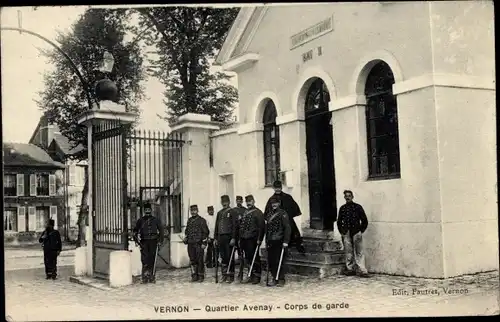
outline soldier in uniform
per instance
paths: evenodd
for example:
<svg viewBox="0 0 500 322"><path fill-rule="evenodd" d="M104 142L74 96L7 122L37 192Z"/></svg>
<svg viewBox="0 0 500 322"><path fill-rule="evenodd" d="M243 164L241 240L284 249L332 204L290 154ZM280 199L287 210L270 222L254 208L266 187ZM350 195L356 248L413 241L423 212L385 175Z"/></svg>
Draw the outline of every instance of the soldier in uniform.
<svg viewBox="0 0 500 322"><path fill-rule="evenodd" d="M146 202L143 207L144 213L143 217L139 218L133 230L134 236L134 240L140 245L141 251L142 273L142 283L149 283L147 282L155 283L154 268L155 260L157 253L157 249L162 245L164 237L163 228L159 220L152 215L152 208L150 203Z"/></svg>
<svg viewBox="0 0 500 322"><path fill-rule="evenodd" d="M204 250L207 246L209 235L209 229L206 220L202 217L198 215L198 205L191 205L190 208L191 216L188 220L185 230L185 235L183 242L187 245L192 271L191 282L203 282L205 273L204 260Z"/></svg>
<svg viewBox="0 0 500 322"><path fill-rule="evenodd" d="M266 214L271 211L271 198L277 198L280 202L280 208L284 210L288 214L289 222L291 230L290 246L295 246L298 251L305 254L305 250L300 232L293 218L301 215L301 211L300 208L292 196L282 191L282 181L276 180L273 184L274 193L271 197L267 203L264 211Z"/></svg>
<svg viewBox="0 0 500 322"><path fill-rule="evenodd" d="M265 213L266 227L266 236L267 254L268 266L273 280L267 286L284 286L285 282L284 265L286 254L286 250L290 241L291 229L288 215L284 210L280 208L280 200L272 196L270 200L271 206L271 211ZM278 273L278 268L282 251L283 248L285 250L278 278L278 283L276 283L276 277Z"/></svg>
<svg viewBox="0 0 500 322"><path fill-rule="evenodd" d="M236 196L236 205L237 206L232 209L236 212L238 219L238 224L240 224L243 215L247 209L243 206L243 197L241 196ZM237 244L237 250L238 258L240 262L240 270L238 276L240 282L244 281L243 280L243 277L244 259L246 255L243 254L243 250L240 244L238 242ZM237 240L239 241L240 240L239 236L237 236Z"/></svg>
<svg viewBox="0 0 500 322"><path fill-rule="evenodd" d="M215 246L218 246L220 255L222 260L222 282L232 283L234 280L234 254L230 267L229 264L232 250L236 243L238 224L238 220L236 212L230 207L230 199L228 195L223 195L221 198L222 209L217 214L214 235L214 240ZM229 266L229 274L227 274L228 268Z"/></svg>
<svg viewBox="0 0 500 322"><path fill-rule="evenodd" d="M261 268L260 255L258 249L261 244L265 234L265 224L264 215L261 210L255 207L255 201L253 195L247 195L245 199L248 209L243 214L240 222L239 233L239 239L240 246L244 254L248 270L250 268L255 252L257 252L249 280L245 280L244 283L250 282L253 284L259 284L261 277Z"/></svg>
<svg viewBox="0 0 500 322"><path fill-rule="evenodd" d="M46 279L51 279L55 280L57 277L57 258L62 250L62 243L61 239L60 234L58 230L54 229L55 222L53 219L49 219L47 226L39 240L40 243L42 243L44 255L44 263L45 267Z"/></svg>

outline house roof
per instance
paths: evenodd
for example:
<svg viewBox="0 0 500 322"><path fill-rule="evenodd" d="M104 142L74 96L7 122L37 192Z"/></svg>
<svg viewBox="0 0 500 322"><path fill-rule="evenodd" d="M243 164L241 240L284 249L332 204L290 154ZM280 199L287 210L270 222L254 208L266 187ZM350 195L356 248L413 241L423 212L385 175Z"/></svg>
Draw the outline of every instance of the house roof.
<svg viewBox="0 0 500 322"><path fill-rule="evenodd" d="M239 55L234 55L239 43L243 41L244 43L242 48L238 48L240 52L239 54L243 54L248 47L264 15L268 8L268 5L261 5L241 8L225 40L223 45L216 58L215 63L216 66L221 66L230 60L232 56L237 56Z"/></svg>
<svg viewBox="0 0 500 322"><path fill-rule="evenodd" d="M65 168L64 164L57 162L52 160L48 153L41 148L37 146L32 144L18 143L11 143L3 142L3 156L4 166L25 166L42 167Z"/></svg>
<svg viewBox="0 0 500 322"><path fill-rule="evenodd" d="M82 151L84 149L82 145L80 144L75 147L73 147L68 138L59 133L55 132L57 133L54 133L53 139L59 147L62 152L66 155L72 155Z"/></svg>

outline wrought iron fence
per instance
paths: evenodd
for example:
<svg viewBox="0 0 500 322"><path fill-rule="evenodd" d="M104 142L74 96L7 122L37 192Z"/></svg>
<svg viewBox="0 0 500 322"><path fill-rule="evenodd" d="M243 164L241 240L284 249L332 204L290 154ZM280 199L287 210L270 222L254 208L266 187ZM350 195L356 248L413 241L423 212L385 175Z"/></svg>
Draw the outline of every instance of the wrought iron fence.
<svg viewBox="0 0 500 322"><path fill-rule="evenodd" d="M133 130L128 126L121 126L113 121L96 127L93 135L94 165L94 186L95 206L94 237L96 241L109 244L120 244L127 248L131 232L137 220L142 214L142 206L145 200L153 204L155 214L159 217L167 230L174 226L174 231L180 231L182 200L182 135L178 133L167 134L156 131Z"/></svg>

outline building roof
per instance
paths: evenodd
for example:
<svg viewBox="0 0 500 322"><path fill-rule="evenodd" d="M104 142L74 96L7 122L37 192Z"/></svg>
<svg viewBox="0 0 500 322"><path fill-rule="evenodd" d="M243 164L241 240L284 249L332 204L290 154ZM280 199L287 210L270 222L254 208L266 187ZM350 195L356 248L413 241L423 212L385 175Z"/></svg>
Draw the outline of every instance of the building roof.
<svg viewBox="0 0 500 322"><path fill-rule="evenodd" d="M80 144L75 147L73 147L68 138L57 132L55 132L53 138L53 139L57 144L61 150L65 155L72 155L82 151L84 149L82 145Z"/></svg>
<svg viewBox="0 0 500 322"><path fill-rule="evenodd" d="M52 160L48 153L41 148L37 146L32 144L18 143L11 143L3 142L3 156L4 166L46 167L59 168L66 168L63 164Z"/></svg>
<svg viewBox="0 0 500 322"><path fill-rule="evenodd" d="M258 27L269 6L266 3L261 5L251 6L241 8L227 35L222 47L216 57L214 65L218 66L222 66L233 57L244 54L253 38ZM244 43L241 48L237 48L240 42Z"/></svg>

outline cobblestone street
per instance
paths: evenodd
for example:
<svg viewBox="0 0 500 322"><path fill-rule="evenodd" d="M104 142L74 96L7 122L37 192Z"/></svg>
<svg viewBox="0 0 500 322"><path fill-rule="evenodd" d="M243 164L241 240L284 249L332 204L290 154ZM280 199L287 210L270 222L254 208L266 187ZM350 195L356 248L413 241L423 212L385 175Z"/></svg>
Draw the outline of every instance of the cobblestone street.
<svg viewBox="0 0 500 322"><path fill-rule="evenodd" d="M214 284L213 270L207 271L207 278L203 284L188 283L189 269L159 271L157 284L137 285L105 291L69 282L68 278L72 273L72 267L60 268L60 279L56 281L45 281L42 268L6 272L6 311L13 321L48 320L144 319L220 318L239 317L295 317L404 316L469 315L485 315L498 314L499 300L498 272L494 272L462 277L445 281L376 275L368 279L339 276L320 280L295 276L289 276L287 285L283 288L268 288L263 285ZM173 313L171 307L185 307L188 311ZM446 290L460 291L466 294L445 294ZM333 305L342 303L343 307L332 308ZM409 295L392 295L404 291ZM412 294L418 289L420 294ZM316 308L315 303L322 307Z"/></svg>

